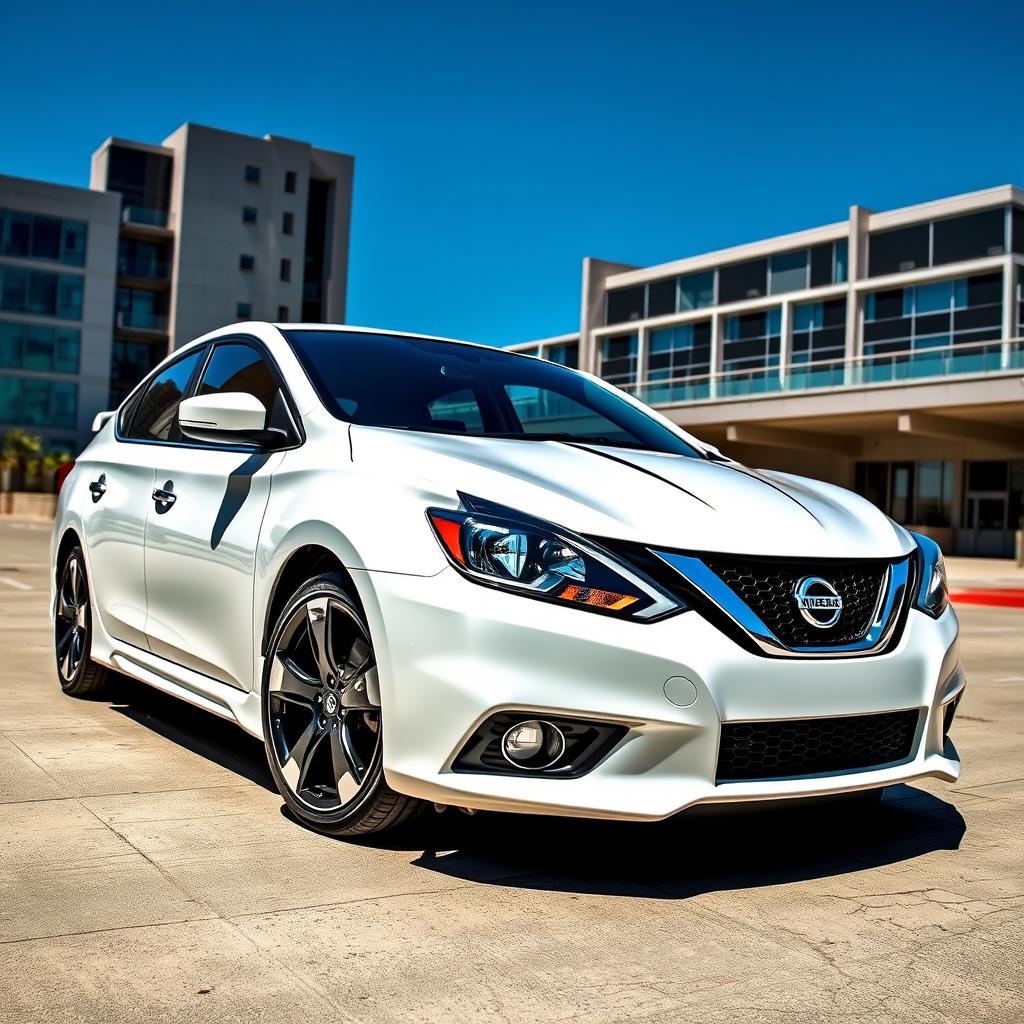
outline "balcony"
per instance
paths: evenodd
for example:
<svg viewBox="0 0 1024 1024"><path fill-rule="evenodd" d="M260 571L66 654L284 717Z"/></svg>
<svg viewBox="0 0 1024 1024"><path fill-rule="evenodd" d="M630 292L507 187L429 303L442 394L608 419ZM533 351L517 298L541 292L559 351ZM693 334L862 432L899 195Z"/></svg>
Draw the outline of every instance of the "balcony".
<svg viewBox="0 0 1024 1024"><path fill-rule="evenodd" d="M168 211L134 205L127 205L122 212L122 223L162 228L166 228L168 223Z"/></svg>
<svg viewBox="0 0 1024 1024"><path fill-rule="evenodd" d="M168 315L141 309L130 309L116 311L116 327L121 330L138 333L150 336L157 335L166 335L168 330Z"/></svg>
<svg viewBox="0 0 1024 1024"><path fill-rule="evenodd" d="M799 363L751 370L729 371L633 385L624 389L651 406L785 395L895 384L904 384L1007 372L1024 372L1024 338L955 344L877 355Z"/></svg>
<svg viewBox="0 0 1024 1024"><path fill-rule="evenodd" d="M118 275L140 280L160 282L169 281L169 264L164 261L156 261L142 257L137 257L121 255L118 259Z"/></svg>

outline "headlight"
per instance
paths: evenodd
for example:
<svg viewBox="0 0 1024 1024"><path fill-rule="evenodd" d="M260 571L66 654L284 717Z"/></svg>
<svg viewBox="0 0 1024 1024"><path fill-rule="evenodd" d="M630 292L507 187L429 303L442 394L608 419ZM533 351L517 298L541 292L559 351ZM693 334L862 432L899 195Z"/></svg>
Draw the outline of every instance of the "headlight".
<svg viewBox="0 0 1024 1024"><path fill-rule="evenodd" d="M935 618L939 617L948 605L948 590L945 566L940 548L933 540L920 534L912 533L918 547L917 557L918 563L919 579L915 606Z"/></svg>
<svg viewBox="0 0 1024 1024"><path fill-rule="evenodd" d="M468 512L429 508L426 514L443 549L453 566L470 580L527 596L626 618L648 621L684 609L686 605L635 569L597 545L559 527L499 506L493 506L462 496Z"/></svg>

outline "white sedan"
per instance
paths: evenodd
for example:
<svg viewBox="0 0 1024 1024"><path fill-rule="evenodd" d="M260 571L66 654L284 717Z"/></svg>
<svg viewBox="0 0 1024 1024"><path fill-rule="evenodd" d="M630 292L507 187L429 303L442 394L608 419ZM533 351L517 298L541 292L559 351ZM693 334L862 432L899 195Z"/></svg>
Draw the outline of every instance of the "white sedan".
<svg viewBox="0 0 1024 1024"><path fill-rule="evenodd" d="M603 381L555 364L466 343L332 326L247 323L216 331L172 353L128 398L81 455L61 490L52 541L56 661L62 689L78 697L98 692L113 669L233 721L265 742L273 777L293 814L313 828L340 835L391 828L431 803L477 809L643 820L663 819L695 804L849 793L877 796L883 786L923 777L956 780L960 762L947 734L965 683L940 551L932 541L901 528L861 497L831 485L741 466Z"/></svg>

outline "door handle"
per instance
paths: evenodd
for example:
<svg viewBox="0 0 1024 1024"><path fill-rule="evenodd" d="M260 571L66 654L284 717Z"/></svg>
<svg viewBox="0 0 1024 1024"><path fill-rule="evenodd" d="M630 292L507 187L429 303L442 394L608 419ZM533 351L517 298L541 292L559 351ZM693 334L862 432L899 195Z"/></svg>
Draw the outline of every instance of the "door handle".
<svg viewBox="0 0 1024 1024"><path fill-rule="evenodd" d="M157 506L157 511L161 513L166 511L176 502L176 496L172 489L166 488L156 488L152 493L152 497Z"/></svg>
<svg viewBox="0 0 1024 1024"><path fill-rule="evenodd" d="M106 493L107 487L105 474L101 474L97 480L90 482L89 486L89 490L92 496L93 503L97 503L103 496Z"/></svg>

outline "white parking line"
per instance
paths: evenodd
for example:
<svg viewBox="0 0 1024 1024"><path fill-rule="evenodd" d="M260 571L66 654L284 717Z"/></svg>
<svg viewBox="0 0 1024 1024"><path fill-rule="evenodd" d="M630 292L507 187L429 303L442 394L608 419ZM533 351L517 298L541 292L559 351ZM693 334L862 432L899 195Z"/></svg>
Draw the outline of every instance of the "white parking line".
<svg viewBox="0 0 1024 1024"><path fill-rule="evenodd" d="M25 591L31 591L33 588L29 585L21 581L4 576L0 576L0 583L5 584L14 589Z"/></svg>
<svg viewBox="0 0 1024 1024"><path fill-rule="evenodd" d="M1017 682L1024 682L1024 676L1018 675L1008 676L995 678L993 681L996 683Z"/></svg>

